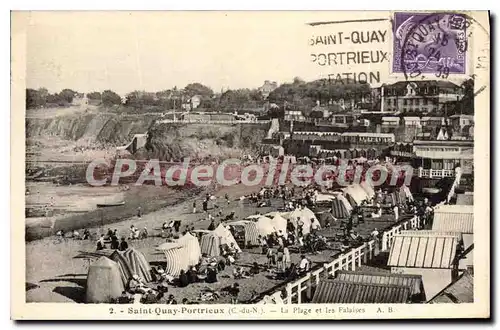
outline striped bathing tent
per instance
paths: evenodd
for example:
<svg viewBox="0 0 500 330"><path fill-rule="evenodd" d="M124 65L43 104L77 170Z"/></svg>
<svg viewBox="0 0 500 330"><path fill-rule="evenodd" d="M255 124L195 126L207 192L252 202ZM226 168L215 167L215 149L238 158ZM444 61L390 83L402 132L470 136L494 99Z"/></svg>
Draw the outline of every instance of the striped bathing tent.
<svg viewBox="0 0 500 330"><path fill-rule="evenodd" d="M331 201L331 214L337 219L345 219L349 217L350 213L346 208L344 204L340 199L337 198Z"/></svg>
<svg viewBox="0 0 500 330"><path fill-rule="evenodd" d="M243 227L244 234L245 246L254 246L259 245L259 239L258 241L259 232L256 223L252 221L246 220L240 220L242 221L237 221L229 223L228 225L231 226L239 226Z"/></svg>
<svg viewBox="0 0 500 330"><path fill-rule="evenodd" d="M220 250L221 240L219 236L217 236L214 232L210 232L208 233L207 233L202 236L200 241L201 253L210 257L216 257L220 255Z"/></svg>
<svg viewBox="0 0 500 330"><path fill-rule="evenodd" d="M168 242L160 245L155 249L164 252L166 265L165 270L166 274L173 276L178 276L182 270L187 271L189 267L189 260L186 256L188 255L188 248L177 243L168 243Z"/></svg>
<svg viewBox="0 0 500 330"><path fill-rule="evenodd" d="M135 273L147 282L152 282L151 268L149 264L143 254L133 248L130 248L125 251L117 251L113 252L109 258L117 263L119 268L122 281L125 287L130 279Z"/></svg>
<svg viewBox="0 0 500 330"><path fill-rule="evenodd" d="M185 247L187 251L187 255L186 258L188 259L188 263L190 266L197 265L199 262L201 258L201 250L200 245L197 238L190 234L191 233L186 233L185 235L180 238L176 241L180 246Z"/></svg>
<svg viewBox="0 0 500 330"><path fill-rule="evenodd" d="M353 210L353 206L349 203L348 199L343 195L339 193L340 194L337 194L336 198L341 201L344 206L349 213Z"/></svg>

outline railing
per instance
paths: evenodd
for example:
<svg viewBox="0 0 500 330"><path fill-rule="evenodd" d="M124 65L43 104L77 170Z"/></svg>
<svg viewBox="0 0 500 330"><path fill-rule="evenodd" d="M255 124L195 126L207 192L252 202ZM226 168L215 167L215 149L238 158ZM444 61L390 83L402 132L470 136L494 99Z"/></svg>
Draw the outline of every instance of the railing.
<svg viewBox="0 0 500 330"><path fill-rule="evenodd" d="M212 120L208 119L206 120L202 119L196 120L179 120L167 119L163 119L156 122L159 124L170 123L194 123L215 124L228 124L249 123L262 124L266 124L272 122L269 120Z"/></svg>
<svg viewBox="0 0 500 330"><path fill-rule="evenodd" d="M432 178L436 178L453 177L455 174L454 170L450 170L444 169L440 170L428 169L418 168L418 176L421 177Z"/></svg>
<svg viewBox="0 0 500 330"><path fill-rule="evenodd" d="M327 278L335 275L338 270L355 270L363 264L365 264L379 254L379 252L388 250L392 244L395 235L399 233L403 230L416 229L420 227L420 221L416 216L384 232L382 238L382 248L380 251L377 240L371 240L342 254L331 262L316 270L308 272L306 275L299 279L286 285L286 299L282 302L285 304L302 303L302 293L307 290L308 297L312 296L312 288L320 282L321 277ZM281 290L270 295L277 300L281 295Z"/></svg>

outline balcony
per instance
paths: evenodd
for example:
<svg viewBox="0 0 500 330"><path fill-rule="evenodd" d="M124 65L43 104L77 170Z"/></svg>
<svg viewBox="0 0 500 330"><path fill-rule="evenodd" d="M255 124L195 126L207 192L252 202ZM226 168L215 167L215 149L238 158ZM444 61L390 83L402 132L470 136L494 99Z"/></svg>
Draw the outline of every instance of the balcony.
<svg viewBox="0 0 500 330"><path fill-rule="evenodd" d="M419 178L435 178L454 177L455 175L455 171L453 170L442 169L440 170L428 169L424 169L420 167L421 168L418 168L417 174Z"/></svg>

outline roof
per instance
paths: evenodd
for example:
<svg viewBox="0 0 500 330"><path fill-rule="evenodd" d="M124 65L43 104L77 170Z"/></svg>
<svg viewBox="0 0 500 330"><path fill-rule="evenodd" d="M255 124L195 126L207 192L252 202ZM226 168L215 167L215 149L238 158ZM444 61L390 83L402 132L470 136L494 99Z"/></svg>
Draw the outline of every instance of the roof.
<svg viewBox="0 0 500 330"><path fill-rule="evenodd" d="M347 132L340 135L345 136L354 136L373 137L383 137L394 138L395 136L394 134L390 133L373 133L355 132Z"/></svg>
<svg viewBox="0 0 500 330"><path fill-rule="evenodd" d="M398 121L401 119L398 117L394 117L384 116L383 118L382 116L382 121Z"/></svg>
<svg viewBox="0 0 500 330"><path fill-rule="evenodd" d="M336 272L336 280L348 282L370 284L380 284L389 285L406 286L410 288L411 294L419 293L422 283L422 275L406 274L383 273L377 272L367 272L340 270Z"/></svg>
<svg viewBox="0 0 500 330"><path fill-rule="evenodd" d="M449 117L450 118L459 118L474 119L474 116L472 115L458 114L456 114Z"/></svg>
<svg viewBox="0 0 500 330"><path fill-rule="evenodd" d="M474 199L473 194L457 194L456 206L457 205L473 205L474 203Z"/></svg>
<svg viewBox="0 0 500 330"><path fill-rule="evenodd" d="M391 247L388 262L388 266L399 267L426 268L440 268L449 269L453 267L458 241L457 237L448 235L439 236L435 234L425 236L418 234L399 234L394 236L394 240Z"/></svg>
<svg viewBox="0 0 500 330"><path fill-rule="evenodd" d="M473 233L474 218L473 209L473 205L441 205L434 210L434 217L433 221L432 230L436 231L447 232Z"/></svg>
<svg viewBox="0 0 500 330"><path fill-rule="evenodd" d="M409 83L410 84L417 88L433 87L437 87L443 89L452 89L459 88L459 86L449 81L437 80L425 80L423 81L400 81L390 85L385 85L386 88L399 90L398 91L403 93ZM421 95L420 91L417 90L417 95Z"/></svg>
<svg viewBox="0 0 500 330"><path fill-rule="evenodd" d="M403 236L420 236L425 237L436 236L441 237L448 236L455 237L460 240L461 238L462 240L462 234L458 232L442 232L430 230L404 230L399 233L399 234Z"/></svg>
<svg viewBox="0 0 500 330"><path fill-rule="evenodd" d="M409 121L408 120L420 121L420 118L419 117L411 116L406 116L408 117L403 117L403 120Z"/></svg>
<svg viewBox="0 0 500 330"><path fill-rule="evenodd" d="M433 298L428 302L432 304L437 303L474 303L474 279L472 275L467 272L463 272L465 273L455 281L446 287Z"/></svg>
<svg viewBox="0 0 500 330"><path fill-rule="evenodd" d="M312 303L406 303L410 298L410 291L409 287L405 286L378 284L369 284L332 280L324 280L319 283L315 291L312 301Z"/></svg>

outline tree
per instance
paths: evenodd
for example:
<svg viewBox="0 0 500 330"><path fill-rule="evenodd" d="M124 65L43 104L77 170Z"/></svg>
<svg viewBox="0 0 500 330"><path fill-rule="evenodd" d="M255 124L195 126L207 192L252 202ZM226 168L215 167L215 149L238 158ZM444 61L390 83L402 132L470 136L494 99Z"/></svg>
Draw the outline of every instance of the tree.
<svg viewBox="0 0 500 330"><path fill-rule="evenodd" d="M74 91L70 89L64 89L58 94L59 96L59 101L63 101L68 103L72 103L73 99L77 93L77 92Z"/></svg>
<svg viewBox="0 0 500 330"><path fill-rule="evenodd" d="M102 94L102 102L105 106L120 105L121 103L121 96L116 93L110 90L105 90Z"/></svg>
<svg viewBox="0 0 500 330"><path fill-rule="evenodd" d="M99 92L94 91L94 92L89 93L87 94L87 98L91 100L101 100L101 93Z"/></svg>
<svg viewBox="0 0 500 330"><path fill-rule="evenodd" d="M184 89L185 95L188 97L192 97L196 95L200 95L203 98L208 98L212 97L214 93L212 89L200 83L189 83Z"/></svg>

